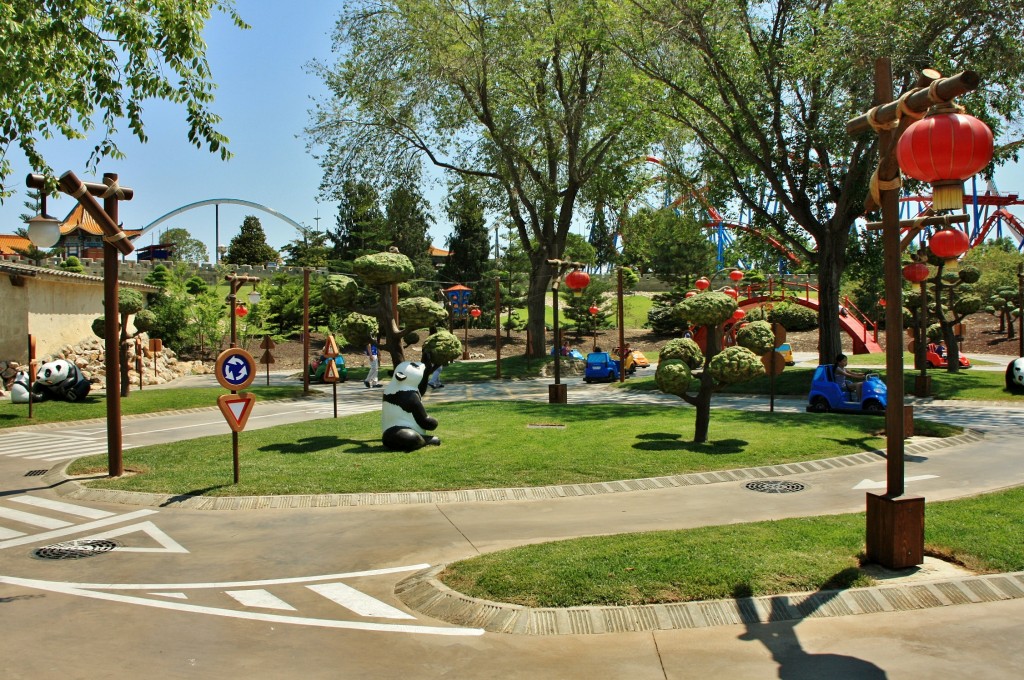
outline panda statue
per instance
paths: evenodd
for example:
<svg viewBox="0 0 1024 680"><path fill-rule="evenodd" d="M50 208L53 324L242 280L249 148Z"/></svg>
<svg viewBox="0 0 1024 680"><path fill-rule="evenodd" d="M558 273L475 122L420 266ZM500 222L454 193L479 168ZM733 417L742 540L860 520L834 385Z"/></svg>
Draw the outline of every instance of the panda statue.
<svg viewBox="0 0 1024 680"><path fill-rule="evenodd" d="M1006 389L1010 392L1016 394L1024 394L1024 357L1011 361L1007 366L1005 376Z"/></svg>
<svg viewBox="0 0 1024 680"><path fill-rule="evenodd" d="M438 421L426 414L421 398L426 389L426 384L429 374L422 363L405 361L401 363L394 369L392 378L383 391L382 418L382 441L385 447L391 450L411 452L428 445L440 445L440 439L426 432L437 429Z"/></svg>
<svg viewBox="0 0 1024 680"><path fill-rule="evenodd" d="M28 374L23 371L18 371L11 386L11 402L18 404L25 404L29 402L30 388Z"/></svg>
<svg viewBox="0 0 1024 680"><path fill-rule="evenodd" d="M31 389L33 401L60 400L71 402L81 401L90 391L91 383L77 366L65 360L56 360L42 364L38 372L36 380ZM19 399L15 399L15 392L12 390L12 401L19 403L28 403L28 393L19 394Z"/></svg>

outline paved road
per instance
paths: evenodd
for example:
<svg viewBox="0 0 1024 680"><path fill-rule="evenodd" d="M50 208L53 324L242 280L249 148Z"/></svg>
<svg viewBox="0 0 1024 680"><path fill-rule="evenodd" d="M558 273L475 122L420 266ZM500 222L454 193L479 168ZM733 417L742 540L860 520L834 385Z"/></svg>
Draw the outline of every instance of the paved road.
<svg viewBox="0 0 1024 680"><path fill-rule="evenodd" d="M490 633L424 616L394 595L397 584L424 567L516 545L576 536L862 510L864 491L854 487L885 476L881 458L786 475L807 486L800 494L757 494L736 481L532 500L481 500L455 497L445 502L375 504L372 500L348 507L316 507L313 500L290 507L213 511L75 500L45 476L24 476L52 463L0 448L0 634L5 678L179 677L356 678L485 678L686 678L714 674L731 678L808 677L894 677L970 673L988 678L1019 677L1018 646L1024 599L975 600L975 604L856 615L600 635L525 635ZM908 459L909 489L933 501L1024 482L1019 438L1024 432L1020 411L998 405L918 404L918 412L986 431L985 441L915 454ZM125 420L128 446L225 432L218 410ZM248 423L255 427L333 416L333 404L325 394L310 400L261 404ZM496 385L450 386L429 395L428 400L498 398L546 400L546 382L526 381ZM32 455L74 456L103 439L100 423L37 429L50 443ZM379 395L354 384L339 387L339 406L349 413L379 408ZM603 386L585 386L570 379L570 401L624 402L622 396ZM101 554L79 559L40 559L34 551L71 540L86 543L50 549L50 556L76 557L89 549ZM768 408L765 399L733 398L720 403L743 408ZM634 394L629 402L682 405L680 399ZM801 401L780 401L779 409L801 409Z"/></svg>

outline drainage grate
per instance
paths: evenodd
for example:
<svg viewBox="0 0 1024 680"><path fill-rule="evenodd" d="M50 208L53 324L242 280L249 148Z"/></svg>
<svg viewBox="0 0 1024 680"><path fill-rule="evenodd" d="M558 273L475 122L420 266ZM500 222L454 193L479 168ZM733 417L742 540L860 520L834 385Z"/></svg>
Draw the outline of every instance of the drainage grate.
<svg viewBox="0 0 1024 680"><path fill-rule="evenodd" d="M805 484L793 481L777 480L760 480L746 483L745 487L750 490L765 493L793 493L801 491L806 488Z"/></svg>
<svg viewBox="0 0 1024 680"><path fill-rule="evenodd" d="M43 475L48 471L45 469L40 469L38 470L30 470L23 475L26 477L38 476Z"/></svg>
<svg viewBox="0 0 1024 680"><path fill-rule="evenodd" d="M65 560L86 558L113 550L117 545L114 541L97 539L85 539L59 543L39 548L33 551L33 556L41 559L58 560Z"/></svg>

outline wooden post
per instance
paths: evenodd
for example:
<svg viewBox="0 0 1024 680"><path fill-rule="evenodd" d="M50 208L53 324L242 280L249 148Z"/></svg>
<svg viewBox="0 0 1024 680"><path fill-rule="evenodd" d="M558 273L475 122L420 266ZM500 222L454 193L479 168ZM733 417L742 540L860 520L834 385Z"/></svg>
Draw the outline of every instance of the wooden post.
<svg viewBox="0 0 1024 680"><path fill-rule="evenodd" d="M501 304L500 285L500 277L495 277L495 328L496 374L496 379L502 379L501 368L501 345L500 322L501 318L500 313ZM497 240L497 231L496 233L496 242Z"/></svg>
<svg viewBox="0 0 1024 680"><path fill-rule="evenodd" d="M36 342L34 336L28 334L28 371L27 375L28 383L28 418L33 419L33 393L32 388L36 378L36 368L35 364L36 352Z"/></svg>
<svg viewBox="0 0 1024 680"><path fill-rule="evenodd" d="M310 287L310 276L309 267L303 268L303 377L303 390L304 394L309 394L310 390L309 367L309 309Z"/></svg>
<svg viewBox="0 0 1024 680"><path fill-rule="evenodd" d="M623 272L620 266L617 273L617 315L618 335L620 359L620 368L619 383L624 382L625 378L625 365L626 361L625 352L626 351L624 339L624 307L623 284Z"/></svg>
<svg viewBox="0 0 1024 680"><path fill-rule="evenodd" d="M117 243L104 238L104 285L105 355L108 450L108 474L112 477L122 476L124 472L123 459L123 441L121 425L121 408L119 352L119 268ZM104 198L103 212L114 226L118 224L118 198L116 192ZM105 184L109 181L110 186L116 186L118 175L106 172L103 176Z"/></svg>

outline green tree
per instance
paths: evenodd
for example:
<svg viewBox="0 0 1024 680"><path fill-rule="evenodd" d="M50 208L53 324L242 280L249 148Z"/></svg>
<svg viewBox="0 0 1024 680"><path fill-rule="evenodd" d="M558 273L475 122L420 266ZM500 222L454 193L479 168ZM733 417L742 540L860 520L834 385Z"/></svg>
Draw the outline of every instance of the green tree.
<svg viewBox="0 0 1024 680"><path fill-rule="evenodd" d="M380 198L375 188L368 182L348 179L342 182L332 190L332 197L340 203L336 220L336 229L328 231L328 237L333 243L331 254L331 259L350 261L358 257L385 249L388 245L385 236L385 220L379 204Z"/></svg>
<svg viewBox="0 0 1024 680"><path fill-rule="evenodd" d="M166 230L159 235L159 243L173 245L173 252L172 259L179 262L185 262L200 263L209 261L208 250L203 242L193 237L189 231L183 228L172 228Z"/></svg>
<svg viewBox="0 0 1024 680"><path fill-rule="evenodd" d="M334 96L315 111L308 134L328 150L322 157L326 187L339 186L353 176L385 183L407 175L410 167L422 161L457 175L478 178L487 185L489 202L512 220L531 262L528 303L533 354L544 354L544 297L554 271L547 260L560 258L583 191L605 166L623 167L646 148L656 129L640 102L651 89L634 78L622 57L608 46L600 17L609 10L606 5L560 0L536 4L505 0L457 5L439 0L365 0L344 5L335 36L339 62L317 67Z"/></svg>
<svg viewBox="0 0 1024 680"><path fill-rule="evenodd" d="M227 139L215 129L220 120L209 108L214 98L212 76L205 54L204 28L213 10L227 14L238 28L249 28L235 12L232 0L200 0L186 4L172 0L70 0L63 2L24 2L19 0L0 3L5 73L17 76L0 79L0 110L5 114L0 136L0 198L11 194L5 182L12 169L7 149L16 143L34 170L55 177L36 143L49 138L84 139L99 123L104 136L95 146L86 164L92 170L102 157L123 158L113 138L123 122L142 143L147 139L143 122L143 102L154 99L180 104L187 112L188 140L198 147L204 146L228 159Z"/></svg>
<svg viewBox="0 0 1024 680"><path fill-rule="evenodd" d="M872 65L881 54L893 58L897 94L914 86L921 68L928 66L951 75L967 65L981 73L987 86L960 101L1000 133L1020 112L1024 100L1015 96L1024 81L1024 42L1004 38L1024 31L1024 16L1016 0L998 0L982 4L957 0L944 3L882 3L860 0L771 3L739 0L639 0L625 4L612 24L617 46L650 81L650 88L667 96L650 98L668 119L694 135L693 175L713 179L711 186L726 190L765 224L772 234L806 261L818 265L822 361L831 361L842 345L836 310L851 224L863 212L869 177L877 164L877 134L848 137L845 122L869 109L873 100ZM770 193L781 208L771 211L760 198ZM799 236L802 230L813 240L810 247Z"/></svg>
<svg viewBox="0 0 1024 680"><path fill-rule="evenodd" d="M449 253L439 275L444 281L474 284L482 279L484 272L489 269L489 260L490 242L484 212L485 208L483 198L470 182L460 182L457 186L449 187L448 201L445 208L448 219L452 226L452 232L445 243Z"/></svg>
<svg viewBox="0 0 1024 680"><path fill-rule="evenodd" d="M85 269L78 257L73 255L68 257L60 263L60 268L71 273L84 273Z"/></svg>
<svg viewBox="0 0 1024 680"><path fill-rule="evenodd" d="M404 181L393 188L388 195L385 208L385 236L387 240L386 248L397 248L399 252L407 256L413 264L418 279L434 279L434 269L429 256L430 239L429 230L434 219L430 212L430 207L420 191L418 185L412 181Z"/></svg>
<svg viewBox="0 0 1024 680"><path fill-rule="evenodd" d="M654 210L643 208L623 221L622 229L624 244L623 261L643 271L648 271L660 279L674 285L680 284L688 286L689 282L701 276L713 273L717 267L715 247L708 238L705 219L699 212L695 213L691 210L676 211L671 209Z"/></svg>
<svg viewBox="0 0 1024 680"><path fill-rule="evenodd" d="M266 243L266 236L260 221L257 217L250 215L245 217L239 233L230 241L228 249L223 258L224 264L243 265L264 265L270 262L276 262L278 258L278 252Z"/></svg>
<svg viewBox="0 0 1024 680"><path fill-rule="evenodd" d="M327 246L328 234L305 229L301 238L293 240L282 247L285 264L292 266L317 268L327 266L332 250Z"/></svg>

